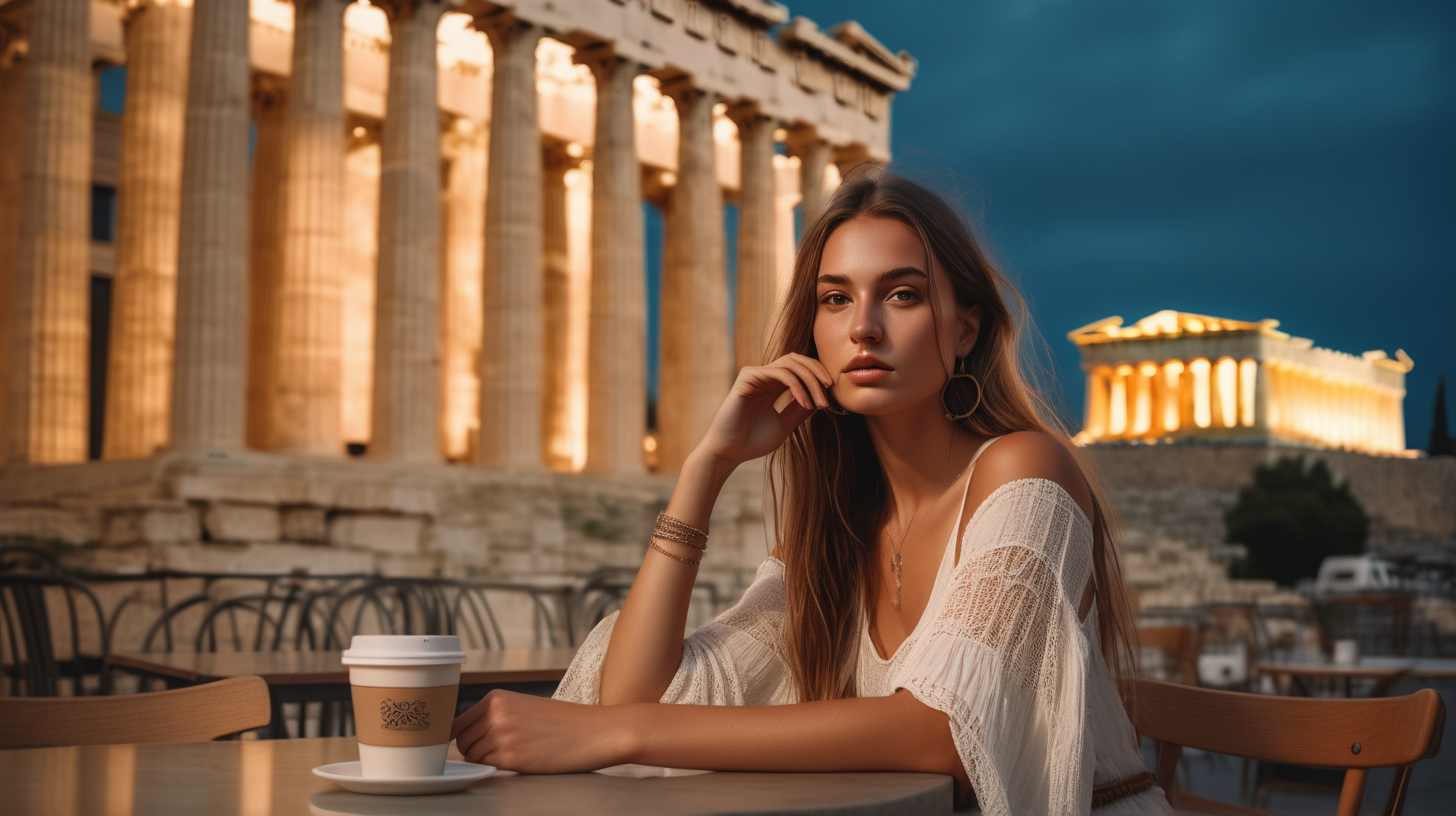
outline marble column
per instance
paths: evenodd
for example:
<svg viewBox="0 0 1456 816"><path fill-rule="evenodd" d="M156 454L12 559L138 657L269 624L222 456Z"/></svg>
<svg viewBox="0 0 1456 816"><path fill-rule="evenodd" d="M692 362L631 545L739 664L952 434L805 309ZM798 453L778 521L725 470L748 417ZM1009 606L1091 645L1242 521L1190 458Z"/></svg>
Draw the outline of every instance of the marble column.
<svg viewBox="0 0 1456 816"><path fill-rule="evenodd" d="M343 99L343 15L349 0L294 0L295 17L288 107L284 127L286 165L283 192L284 225L278 298L279 304L272 406L276 449L295 453L341 455L341 286L339 265L344 215L345 113Z"/></svg>
<svg viewBox="0 0 1456 816"><path fill-rule="evenodd" d="M484 321L481 355L481 410L477 460L484 465L521 470L542 470L542 374L545 368L542 352L542 169L536 81L536 45L542 34L540 27L514 18L504 11L475 20L489 38L493 51L492 106L487 192L483 291Z"/></svg>
<svg viewBox="0 0 1456 816"><path fill-rule="evenodd" d="M13 271L18 234L24 134L24 83L25 79L24 60L25 41L18 25L10 20L0 20L0 122L12 123L8 127L0 128L0 464L7 458L8 448L4 442L7 429L6 416L9 362L9 329L11 312Z"/></svg>
<svg viewBox="0 0 1456 816"><path fill-rule="evenodd" d="M813 126L801 125L790 130L789 143L791 150L800 160L801 220L802 228L807 231L821 212L827 201L825 174L832 154L831 147L827 141L821 138Z"/></svg>
<svg viewBox="0 0 1456 816"><path fill-rule="evenodd" d="M377 3L389 17L391 33L388 88L382 138L372 422L368 455L381 460L431 462L440 460L439 410L440 367L439 308L441 255L441 125L438 105L436 32L442 12L455 4L431 0L386 0Z"/></svg>
<svg viewBox="0 0 1456 816"><path fill-rule="evenodd" d="M89 319L89 208L94 96L90 0L47 0L30 7L29 51L26 60L20 200L17 241L11 286L10 345L6 415L10 461L49 463L85 460L87 453Z"/></svg>
<svg viewBox="0 0 1456 816"><path fill-rule="evenodd" d="M592 180L591 287L588 326L586 471L596 473L639 473L645 471L642 446L646 428L646 385L645 342L646 320L641 169L637 158L633 101L633 81L641 67L633 62L600 52L582 60L593 70L597 88Z"/></svg>
<svg viewBox="0 0 1456 816"><path fill-rule="evenodd" d="M380 185L382 172L381 128L377 122L351 117L352 125L345 143L342 251L337 260L340 304L340 436L344 445L364 445L370 450L374 401L376 304L379 258Z"/></svg>
<svg viewBox="0 0 1456 816"><path fill-rule="evenodd" d="M169 0L147 0L129 6L125 26L127 62L125 111L121 121L120 167L117 191L117 233L102 456L108 460L148 457L167 444L172 380L184 132L192 6Z"/></svg>
<svg viewBox="0 0 1456 816"><path fill-rule="evenodd" d="M722 196L714 168L713 113L716 95L681 80L663 86L676 104L679 118L678 175L665 231L667 235L661 293L661 350L658 422L660 431L659 466L665 472L676 472L703 437L732 382L731 351L728 347L726 268Z"/></svg>
<svg viewBox="0 0 1456 816"><path fill-rule="evenodd" d="M542 352L545 369L543 373L543 430L545 442L543 453L547 466L556 471L570 470L570 451L566 444L569 430L569 373L568 358L570 253L567 208L566 172L574 165L563 144L553 144L544 148L542 157L543 303L543 327Z"/></svg>
<svg viewBox="0 0 1456 816"><path fill-rule="evenodd" d="M280 206L284 168L283 122L287 103L287 79L256 73L252 83L252 114L255 133L252 164L249 227L247 398L246 443L250 449L274 448L271 403L276 352L279 272L281 264L282 215Z"/></svg>
<svg viewBox="0 0 1456 816"><path fill-rule="evenodd" d="M246 401L247 317L244 307L248 294L247 256L248 218L249 6L247 0L215 0L194 6L184 147L178 267L175 354L170 440L172 448L226 450L244 447Z"/></svg>
<svg viewBox="0 0 1456 816"><path fill-rule="evenodd" d="M738 262L734 338L734 371L749 365L762 365L777 293L775 230L776 212L775 208L774 121L760 113L755 103L730 106L728 112L738 126L741 156L741 186L739 210Z"/></svg>
<svg viewBox="0 0 1456 816"><path fill-rule="evenodd" d="M441 309L443 347L441 395L442 415L442 444L446 457L455 462L475 459L480 411L480 369L478 361L482 334L482 291L488 131L481 123L460 117L453 123L444 140L448 165L445 195L445 239Z"/></svg>

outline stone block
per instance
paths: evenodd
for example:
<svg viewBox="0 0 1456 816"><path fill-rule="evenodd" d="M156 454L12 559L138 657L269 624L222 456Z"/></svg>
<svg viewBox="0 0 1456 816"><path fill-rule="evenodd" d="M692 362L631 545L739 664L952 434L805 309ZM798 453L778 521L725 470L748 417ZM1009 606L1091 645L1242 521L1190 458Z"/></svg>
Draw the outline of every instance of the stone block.
<svg viewBox="0 0 1456 816"><path fill-rule="evenodd" d="M402 555L382 555L377 558L377 569L380 574L390 577L432 577L438 575L440 571L440 558L436 556Z"/></svg>
<svg viewBox="0 0 1456 816"><path fill-rule="evenodd" d="M204 516L204 521L207 531L213 540L239 542L277 540L280 536L279 512L276 508L268 506L226 503L217 503L209 506Z"/></svg>
<svg viewBox="0 0 1456 816"><path fill-rule="evenodd" d="M369 553L332 547L269 542L250 544L218 544L214 543L181 545L166 548L164 555L165 566L172 569L205 572L289 572L297 570L313 574L345 574L374 572L374 556Z"/></svg>
<svg viewBox="0 0 1456 816"><path fill-rule="evenodd" d="M333 545L356 547L382 553L409 555L418 554L426 523L424 517L414 516L369 514L339 514L329 522L329 540Z"/></svg>
<svg viewBox="0 0 1456 816"><path fill-rule="evenodd" d="M0 508L0 535L30 536L40 539L59 539L69 543L78 544L97 541L101 538L100 519L98 514L77 508L69 509L42 507L21 506Z"/></svg>
<svg viewBox="0 0 1456 816"><path fill-rule="evenodd" d="M426 550L441 554L447 564L455 564L474 567L485 567L489 564L490 540L486 531L478 527L449 526L437 524L431 530Z"/></svg>
<svg viewBox="0 0 1456 816"><path fill-rule="evenodd" d="M286 507L281 510L281 538L292 541L323 542L328 541L327 511L323 508L299 506L297 507Z"/></svg>

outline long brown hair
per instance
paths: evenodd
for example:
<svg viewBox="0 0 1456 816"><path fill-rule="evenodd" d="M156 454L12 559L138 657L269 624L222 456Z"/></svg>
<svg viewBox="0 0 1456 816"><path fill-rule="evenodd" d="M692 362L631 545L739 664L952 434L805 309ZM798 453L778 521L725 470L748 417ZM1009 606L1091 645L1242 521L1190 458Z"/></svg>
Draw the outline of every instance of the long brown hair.
<svg viewBox="0 0 1456 816"><path fill-rule="evenodd" d="M980 405L961 425L981 437L1035 429L1055 436L1070 450L1093 493L1093 564L1101 650L1114 677L1126 676L1136 669L1136 634L1118 555L1119 525L1096 474L1023 364L1022 341L1035 334L1024 299L981 250L965 220L939 196L899 175L866 165L848 173L819 218L804 231L795 259L792 279L766 350L766 362L792 352L818 358L812 335L817 307L817 278L824 246L832 232L851 217L870 216L897 219L918 234L928 256L946 272L959 307L982 306L979 337L964 366L983 387ZM855 660L876 534L888 511L889 490L863 415L818 411L799 426L769 459L768 480L776 517L776 551L786 568L786 634L789 659L801 701L852 697Z"/></svg>

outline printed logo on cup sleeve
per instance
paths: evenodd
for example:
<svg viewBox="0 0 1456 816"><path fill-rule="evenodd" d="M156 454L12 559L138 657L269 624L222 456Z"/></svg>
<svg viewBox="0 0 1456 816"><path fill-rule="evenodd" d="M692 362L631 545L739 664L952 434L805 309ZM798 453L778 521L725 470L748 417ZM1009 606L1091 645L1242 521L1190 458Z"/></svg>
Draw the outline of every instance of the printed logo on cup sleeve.
<svg viewBox="0 0 1456 816"><path fill-rule="evenodd" d="M449 742L449 732L454 716L459 685L418 688L381 688L355 685L352 689L357 736L361 744L404 747L443 744Z"/></svg>

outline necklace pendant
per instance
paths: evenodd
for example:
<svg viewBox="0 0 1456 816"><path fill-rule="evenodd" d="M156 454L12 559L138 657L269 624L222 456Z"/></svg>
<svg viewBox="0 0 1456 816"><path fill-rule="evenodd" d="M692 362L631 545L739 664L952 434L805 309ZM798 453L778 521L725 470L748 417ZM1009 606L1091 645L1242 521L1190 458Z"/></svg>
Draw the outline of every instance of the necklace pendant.
<svg viewBox="0 0 1456 816"><path fill-rule="evenodd" d="M895 593L892 599L892 607L896 610L901 610L902 567L903 559L900 553L893 554L890 562L895 581Z"/></svg>

